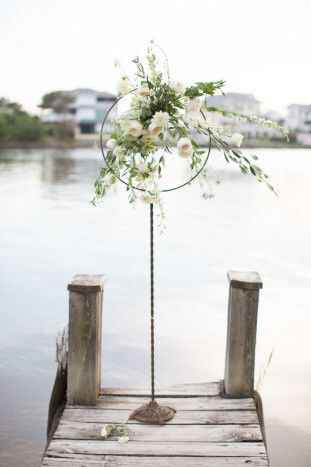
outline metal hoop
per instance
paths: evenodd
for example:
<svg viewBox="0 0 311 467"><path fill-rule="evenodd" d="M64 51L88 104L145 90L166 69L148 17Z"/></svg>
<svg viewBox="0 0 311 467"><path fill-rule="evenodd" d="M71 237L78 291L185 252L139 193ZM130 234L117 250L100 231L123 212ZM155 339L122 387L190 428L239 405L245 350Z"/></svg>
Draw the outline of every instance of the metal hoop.
<svg viewBox="0 0 311 467"><path fill-rule="evenodd" d="M128 187L129 185L128 183L116 174L109 164L105 154L103 139L103 130L106 122L110 113L113 109L121 100L124 96L119 96L107 110L102 123L100 131L100 146L103 158L106 164L112 173L120 182L124 184ZM184 187L188 185L194 181L198 177L205 167L209 158L211 150L211 136L208 130L209 136L209 142L208 151L205 159L201 167L196 174L192 176L189 180L177 186L170 188L160 190L161 193L174 191ZM131 190L132 189L144 192L149 191L146 189L134 186L131 186ZM127 94L127 95L135 91L136 89Z"/></svg>

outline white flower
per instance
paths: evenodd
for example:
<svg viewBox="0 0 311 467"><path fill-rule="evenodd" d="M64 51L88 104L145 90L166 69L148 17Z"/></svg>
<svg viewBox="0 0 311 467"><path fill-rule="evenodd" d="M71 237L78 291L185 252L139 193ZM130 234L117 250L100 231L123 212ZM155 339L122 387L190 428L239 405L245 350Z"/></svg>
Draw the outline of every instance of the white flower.
<svg viewBox="0 0 311 467"><path fill-rule="evenodd" d="M146 86L141 86L143 87L138 88L136 92L138 96L145 97L150 95L150 91L149 87L145 85Z"/></svg>
<svg viewBox="0 0 311 467"><path fill-rule="evenodd" d="M191 112L187 112L184 117L185 122L191 126L194 127L203 126L204 124L204 119L201 113L200 112L192 111Z"/></svg>
<svg viewBox="0 0 311 467"><path fill-rule="evenodd" d="M155 113L148 128L150 133L153 137L156 137L167 128L169 121L169 113L160 111Z"/></svg>
<svg viewBox="0 0 311 467"><path fill-rule="evenodd" d="M128 78L129 77L123 76L119 81L117 87L118 93L122 95L125 95L131 92L132 88L132 87Z"/></svg>
<svg viewBox="0 0 311 467"><path fill-rule="evenodd" d="M243 135L238 133L234 133L229 139L228 143L233 146L238 147L240 147L243 141Z"/></svg>
<svg viewBox="0 0 311 467"><path fill-rule="evenodd" d="M115 139L112 138L110 139L106 142L106 147L111 150L113 150L115 147L117 143Z"/></svg>
<svg viewBox="0 0 311 467"><path fill-rule="evenodd" d="M178 152L181 157L186 158L191 157L193 153L193 147L191 142L189 138L184 137L184 138L179 139L177 146Z"/></svg>
<svg viewBox="0 0 311 467"><path fill-rule="evenodd" d="M126 123L125 128L125 132L129 135L136 138L142 135L143 131L143 128L140 122L136 120L130 120Z"/></svg>
<svg viewBox="0 0 311 467"><path fill-rule="evenodd" d="M129 436L122 436L118 438L118 442L121 444L125 444L125 443L129 442Z"/></svg>
<svg viewBox="0 0 311 467"><path fill-rule="evenodd" d="M116 146L115 147L113 151L113 154L119 159L123 157L125 153L124 148L121 147L123 146L118 146L120 145Z"/></svg>
<svg viewBox="0 0 311 467"><path fill-rule="evenodd" d="M106 425L104 425L101 430L101 436L106 439L107 438L109 437L112 432L112 428L113 429L112 425L108 424Z"/></svg>
<svg viewBox="0 0 311 467"><path fill-rule="evenodd" d="M178 95L182 95L184 94L186 90L186 86L181 82L179 81L177 81L172 83L172 88L176 93Z"/></svg>
<svg viewBox="0 0 311 467"><path fill-rule="evenodd" d="M167 112L157 111L152 118L151 124L162 128L163 129L167 128L169 121L169 115Z"/></svg>
<svg viewBox="0 0 311 467"><path fill-rule="evenodd" d="M141 201L145 203L146 204L150 204L155 203L155 196L152 194L148 193L144 193L141 197Z"/></svg>
<svg viewBox="0 0 311 467"><path fill-rule="evenodd" d="M135 167L142 173L146 172L148 168L148 164L147 163L141 155L135 157Z"/></svg>
<svg viewBox="0 0 311 467"><path fill-rule="evenodd" d="M202 105L202 101L201 101L200 97L196 97L191 99L186 103L185 107L186 113L194 112L199 113L201 109Z"/></svg>

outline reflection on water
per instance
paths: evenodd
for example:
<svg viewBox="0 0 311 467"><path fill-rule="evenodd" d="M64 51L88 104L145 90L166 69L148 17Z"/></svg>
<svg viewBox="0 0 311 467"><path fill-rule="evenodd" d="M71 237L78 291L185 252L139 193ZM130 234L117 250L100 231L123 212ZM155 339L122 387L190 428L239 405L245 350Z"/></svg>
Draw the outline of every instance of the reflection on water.
<svg viewBox="0 0 311 467"><path fill-rule="evenodd" d="M310 464L311 414L311 355L309 350L311 258L309 239L311 235L310 196L311 153L307 150L264 150L261 160L281 193L279 198L215 158L216 174L224 181L216 190L216 199L204 202L197 186L166 195L167 229L165 235L156 237L156 283L157 379L160 385L222 378L224 363L227 293L226 271L231 268L259 270L264 282L260 305L257 354L257 375L274 348L274 356L261 390L264 403L269 447L273 467L306 466ZM37 465L44 445L48 401L55 373L54 352L55 335L67 320L68 307L66 285L74 273L107 273L103 326L103 385L147 385L149 359L146 349L148 337L148 219L146 206L128 207L125 192L112 193L102 207L95 209L88 203L92 196L92 184L101 162L96 150L42 151L9 151L0 153L1 267L0 288L1 292L0 361L1 376L0 397L0 465L8 467Z"/></svg>

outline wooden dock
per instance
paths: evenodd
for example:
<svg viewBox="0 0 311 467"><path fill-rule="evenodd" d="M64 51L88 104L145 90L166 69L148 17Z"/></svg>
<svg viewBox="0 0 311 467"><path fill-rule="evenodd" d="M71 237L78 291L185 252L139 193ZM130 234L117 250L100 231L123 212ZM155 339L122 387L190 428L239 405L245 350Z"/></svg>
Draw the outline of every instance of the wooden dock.
<svg viewBox="0 0 311 467"><path fill-rule="evenodd" d="M149 401L147 390L100 388L100 357L101 311L103 286L98 277L79 276L70 284L69 347L67 361L66 337L62 337L58 355L59 366L50 406L47 447L41 465L47 467L223 467L269 466L264 437L264 429L260 398L253 388L254 360L258 295L262 285L259 276L254 274L229 273L230 283L226 364L224 381L176 386L157 391L157 401L176 409L176 416L165 425L150 425L128 420L130 413L143 403ZM115 437L103 439L100 432L104 424L128 424L130 441L121 445Z"/></svg>

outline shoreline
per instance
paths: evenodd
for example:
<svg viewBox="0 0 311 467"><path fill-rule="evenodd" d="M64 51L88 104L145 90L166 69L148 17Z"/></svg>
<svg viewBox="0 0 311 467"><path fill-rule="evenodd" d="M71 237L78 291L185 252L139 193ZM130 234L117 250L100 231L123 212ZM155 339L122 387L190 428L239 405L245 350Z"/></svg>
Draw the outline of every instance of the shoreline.
<svg viewBox="0 0 311 467"><path fill-rule="evenodd" d="M18 149L22 150L43 149L69 149L92 148L99 148L99 140L96 139L92 140L82 140L64 141L28 142L14 142L0 143L0 150ZM283 143L271 142L249 141L245 141L245 144L242 145L241 149L311 149L311 145L302 145L295 143Z"/></svg>

